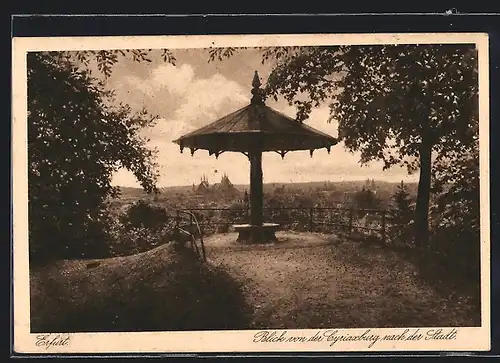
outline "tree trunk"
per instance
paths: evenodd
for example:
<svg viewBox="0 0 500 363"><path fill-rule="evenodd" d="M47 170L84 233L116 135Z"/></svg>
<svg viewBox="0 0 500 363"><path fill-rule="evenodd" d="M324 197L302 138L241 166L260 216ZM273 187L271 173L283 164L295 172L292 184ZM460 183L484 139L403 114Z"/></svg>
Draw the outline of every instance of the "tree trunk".
<svg viewBox="0 0 500 363"><path fill-rule="evenodd" d="M416 204L415 217L415 244L419 247L424 247L428 245L429 241L429 208L430 200L431 178L431 156L432 146L429 144L423 143L420 148L420 172Z"/></svg>

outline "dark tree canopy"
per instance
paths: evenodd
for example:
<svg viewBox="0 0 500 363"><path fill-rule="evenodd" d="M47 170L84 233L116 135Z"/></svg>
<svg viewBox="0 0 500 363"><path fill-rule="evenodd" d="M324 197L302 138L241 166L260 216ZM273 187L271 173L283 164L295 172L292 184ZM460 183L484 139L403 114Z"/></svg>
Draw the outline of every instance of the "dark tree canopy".
<svg viewBox="0 0 500 363"><path fill-rule="evenodd" d="M136 114L126 105L117 105L112 92L105 90L104 85L90 75L88 69L77 67L60 53L28 53L28 133L29 181L29 212L31 257L41 259L48 254L54 257L81 256L91 252L104 254L102 241L106 236L106 217L105 208L107 199L116 195L117 189L110 186L112 174L120 168L126 168L132 172L146 191L155 192L156 176L153 152L146 145L147 140L139 135L141 128L153 125L155 118L144 112Z"/></svg>

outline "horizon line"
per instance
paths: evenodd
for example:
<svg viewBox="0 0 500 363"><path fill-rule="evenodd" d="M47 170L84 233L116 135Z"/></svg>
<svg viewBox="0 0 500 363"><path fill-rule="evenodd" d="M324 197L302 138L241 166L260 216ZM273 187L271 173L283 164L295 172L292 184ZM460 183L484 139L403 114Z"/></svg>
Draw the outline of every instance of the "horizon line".
<svg viewBox="0 0 500 363"><path fill-rule="evenodd" d="M316 181L290 182L264 182L263 185L276 184L302 184L325 183L355 183L364 182L368 180L376 182L391 184L398 184L402 182L406 184L418 184L418 180L411 182L412 181L390 181L383 180L371 178L367 178L365 179L339 180L339 181L320 180ZM159 189L165 188L186 187L192 187L193 184L196 185L200 183L193 183L191 184L165 185L156 187ZM114 187L125 188L140 189L144 189L139 186L132 186L116 185ZM249 186L251 183L232 183L232 185L237 186ZM221 183L218 181L210 184L212 185Z"/></svg>

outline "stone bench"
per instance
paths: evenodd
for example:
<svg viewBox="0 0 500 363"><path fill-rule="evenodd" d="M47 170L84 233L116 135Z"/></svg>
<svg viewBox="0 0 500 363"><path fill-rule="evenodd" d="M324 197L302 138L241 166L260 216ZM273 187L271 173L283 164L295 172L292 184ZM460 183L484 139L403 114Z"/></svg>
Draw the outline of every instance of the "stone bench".
<svg viewBox="0 0 500 363"><path fill-rule="evenodd" d="M261 226L253 225L249 224L245 224L233 225L234 230L238 233L238 237L237 241L241 242L254 243L263 243L276 241L275 233L279 229L280 225L275 223L265 223Z"/></svg>

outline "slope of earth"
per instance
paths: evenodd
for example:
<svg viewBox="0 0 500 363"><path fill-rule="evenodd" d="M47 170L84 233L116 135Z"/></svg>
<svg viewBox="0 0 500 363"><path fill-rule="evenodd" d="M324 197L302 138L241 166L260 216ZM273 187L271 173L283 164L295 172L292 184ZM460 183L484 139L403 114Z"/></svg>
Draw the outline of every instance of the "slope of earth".
<svg viewBox="0 0 500 363"><path fill-rule="evenodd" d="M97 260L70 260L60 261L44 267L32 268L30 272L31 332L60 332L194 330L221 329L241 329L248 326L248 317L251 311L246 308L240 286L226 272L197 260L190 250L176 248L170 243L137 255Z"/></svg>

